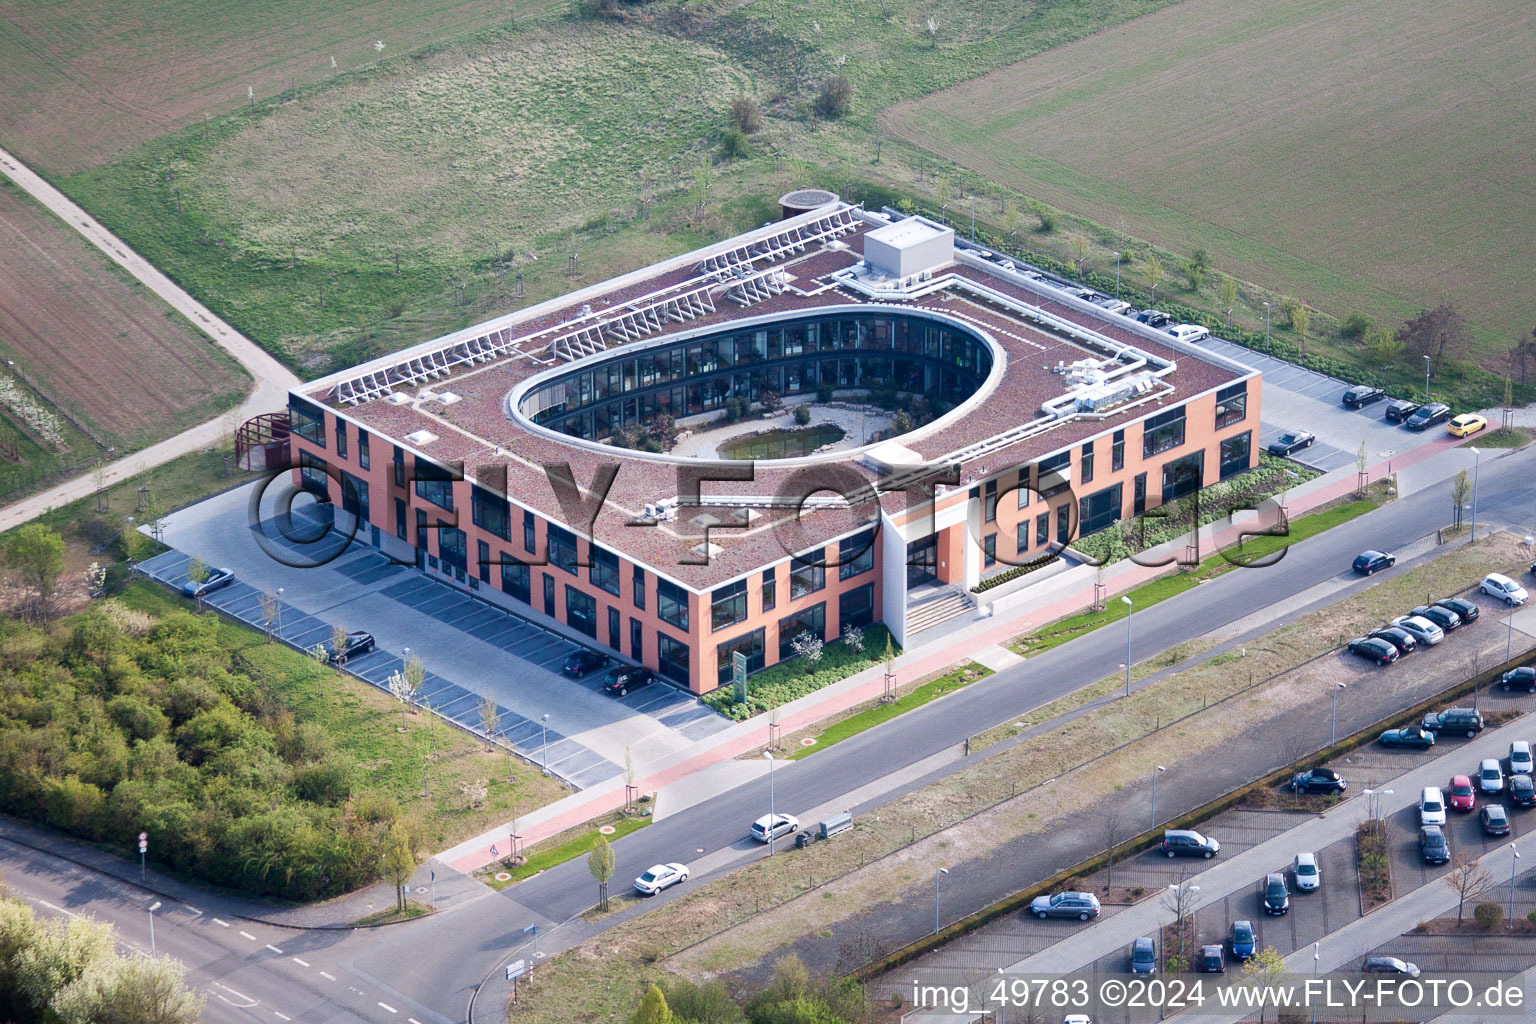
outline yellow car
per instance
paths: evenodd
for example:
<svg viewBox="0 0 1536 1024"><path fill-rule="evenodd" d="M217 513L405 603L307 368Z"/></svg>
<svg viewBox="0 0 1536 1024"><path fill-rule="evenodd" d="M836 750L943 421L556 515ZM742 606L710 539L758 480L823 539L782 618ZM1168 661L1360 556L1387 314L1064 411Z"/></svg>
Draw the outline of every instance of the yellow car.
<svg viewBox="0 0 1536 1024"><path fill-rule="evenodd" d="M1453 435L1461 437L1466 437L1485 428L1488 421L1482 416L1475 414L1463 414L1452 419L1448 424L1448 432Z"/></svg>

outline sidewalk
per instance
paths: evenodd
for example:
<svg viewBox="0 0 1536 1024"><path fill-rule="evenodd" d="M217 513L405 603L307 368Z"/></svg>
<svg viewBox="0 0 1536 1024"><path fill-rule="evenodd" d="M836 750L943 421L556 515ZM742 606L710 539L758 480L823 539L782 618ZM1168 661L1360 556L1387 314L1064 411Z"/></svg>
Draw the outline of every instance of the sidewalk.
<svg viewBox="0 0 1536 1024"><path fill-rule="evenodd" d="M1093 578L1091 568L1077 586L1043 605L1031 604L1004 615L988 617L934 637L903 653L895 662L897 684L909 682L968 659L967 653L1000 645L1035 624L1041 624L1084 610L1093 600ZM660 792L695 773L760 747L768 741L767 716L759 716L729 728L658 764L641 766L637 783L642 792ZM837 713L878 698L884 693L884 666L877 666L785 705L779 712L780 735L787 735ZM519 832L531 845L624 804L623 779L612 780L518 817ZM1354 491L1356 486L1354 469L1322 476L1287 493L1286 510L1291 519ZM508 834L510 822L438 854L435 858L461 872L470 873L494 861L489 847ZM1371 479L1433 459L1461 442L1449 436L1368 468ZM1107 570L1104 581L1110 595L1127 591L1165 572L1167 567L1146 567L1127 560ZM1251 524L1220 523L1201 528L1201 550L1205 555L1235 541ZM1419 474L1415 491L1453 475L1462 460L1459 456L1446 456L1431 471ZM1182 555L1185 541L1179 539L1162 547L1170 554ZM1073 574L1065 573L1048 582L1053 585Z"/></svg>

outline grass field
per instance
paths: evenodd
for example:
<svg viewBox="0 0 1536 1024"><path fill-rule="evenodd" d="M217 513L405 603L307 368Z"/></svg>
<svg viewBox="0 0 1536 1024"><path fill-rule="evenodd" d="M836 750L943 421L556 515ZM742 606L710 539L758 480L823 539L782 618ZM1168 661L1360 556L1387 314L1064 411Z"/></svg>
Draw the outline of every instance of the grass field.
<svg viewBox="0 0 1536 1024"><path fill-rule="evenodd" d="M1419 0L1188 0L1171 8L892 110L886 120L897 133L993 179L1122 231L1186 253L1200 245L1234 275L1295 292L1330 312L1360 309L1392 320L1443 299L1454 302L1477 330L1480 353L1503 352L1532 322L1523 253L1536 224L1524 154L1536 147L1536 121L1529 116L1536 9L1484 0L1451 5Z"/></svg>

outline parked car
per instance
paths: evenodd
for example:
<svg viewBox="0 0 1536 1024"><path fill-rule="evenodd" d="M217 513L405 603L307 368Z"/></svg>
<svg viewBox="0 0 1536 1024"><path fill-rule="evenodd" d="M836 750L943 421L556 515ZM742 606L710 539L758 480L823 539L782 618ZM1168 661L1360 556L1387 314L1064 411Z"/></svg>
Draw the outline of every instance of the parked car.
<svg viewBox="0 0 1536 1024"><path fill-rule="evenodd" d="M1367 385L1357 385L1347 389L1342 398L1343 404L1348 407L1357 409L1385 398L1385 393L1383 389Z"/></svg>
<svg viewBox="0 0 1536 1024"><path fill-rule="evenodd" d="M1443 794L1438 787L1428 786L1421 791L1419 806L1421 825L1445 825L1447 817L1446 806Z"/></svg>
<svg viewBox="0 0 1536 1024"><path fill-rule="evenodd" d="M1385 407L1384 417L1388 422L1401 423L1414 413L1421 406L1417 402L1406 400L1393 400Z"/></svg>
<svg viewBox="0 0 1536 1024"><path fill-rule="evenodd" d="M1172 322L1171 316L1163 311L1150 309L1139 312L1135 319L1140 322L1150 327L1157 328L1165 327Z"/></svg>
<svg viewBox="0 0 1536 1024"><path fill-rule="evenodd" d="M1210 338L1210 331L1203 326L1190 324L1179 324L1170 326L1165 329L1166 333L1178 340L1193 343L1198 343Z"/></svg>
<svg viewBox="0 0 1536 1024"><path fill-rule="evenodd" d="M1263 907L1266 914L1274 916L1283 915L1290 909L1289 888L1284 875L1280 873L1270 873L1265 880L1262 899Z"/></svg>
<svg viewBox="0 0 1536 1024"><path fill-rule="evenodd" d="M1501 688L1505 691L1519 689L1536 693L1536 667L1522 666L1505 672L1501 678Z"/></svg>
<svg viewBox="0 0 1536 1024"><path fill-rule="evenodd" d="M1199 856L1209 859L1220 852L1219 841L1192 830L1166 830L1159 849L1168 857L1183 856Z"/></svg>
<svg viewBox="0 0 1536 1024"><path fill-rule="evenodd" d="M799 830L799 821L795 816L787 814L775 814L770 816L766 815L753 822L750 832L751 836L758 841L766 843L771 838L776 839Z"/></svg>
<svg viewBox="0 0 1536 1024"><path fill-rule="evenodd" d="M1536 781L1529 775L1519 774L1511 776L1507 781L1506 786L1512 806L1524 808L1536 807Z"/></svg>
<svg viewBox="0 0 1536 1024"><path fill-rule="evenodd" d="M1420 841L1421 853L1425 862L1429 864L1444 864L1450 859L1448 843L1442 827L1435 825L1423 825L1420 830Z"/></svg>
<svg viewBox="0 0 1536 1024"><path fill-rule="evenodd" d="M1310 432L1297 430L1283 432L1275 441L1269 444L1267 449L1270 454L1284 457L1289 456L1298 450L1311 447L1316 441L1315 435Z"/></svg>
<svg viewBox="0 0 1536 1024"><path fill-rule="evenodd" d="M1395 556L1390 554L1372 549L1358 554L1353 563L1353 570L1362 575L1369 576L1377 572L1395 565Z"/></svg>
<svg viewBox="0 0 1536 1024"><path fill-rule="evenodd" d="M1448 805L1451 810L1462 812L1469 812L1475 809L1476 800L1474 787L1470 775L1456 775L1451 778L1446 790Z"/></svg>
<svg viewBox="0 0 1536 1024"><path fill-rule="evenodd" d="M1113 314L1125 315L1130 308L1129 303L1109 297L1105 297L1094 302L1094 304Z"/></svg>
<svg viewBox="0 0 1536 1024"><path fill-rule="evenodd" d="M1157 961L1155 941L1151 936L1135 938L1130 950L1130 973L1152 975L1157 973Z"/></svg>
<svg viewBox="0 0 1536 1024"><path fill-rule="evenodd" d="M1394 974L1417 978L1420 974L1420 968L1415 964L1390 956L1372 956L1365 959L1362 968L1362 973Z"/></svg>
<svg viewBox="0 0 1536 1024"><path fill-rule="evenodd" d="M574 678L581 678L607 665L609 660L608 656L587 648L581 648L569 655L565 661L562 670L565 675Z"/></svg>
<svg viewBox="0 0 1536 1024"><path fill-rule="evenodd" d="M1413 414L1408 417L1404 424L1407 428L1417 431L1422 431L1431 426L1444 422L1450 418L1451 412L1450 407L1442 403L1431 403L1419 407Z"/></svg>
<svg viewBox="0 0 1536 1024"><path fill-rule="evenodd" d="M1528 592L1518 583L1509 577L1498 573L1489 573L1481 582L1480 591L1489 596L1498 598L1513 606L1523 605L1529 598Z"/></svg>
<svg viewBox="0 0 1536 1024"><path fill-rule="evenodd" d="M1447 426L1448 433L1460 437L1466 437L1487 427L1488 423L1485 417L1475 414L1463 414L1450 420Z"/></svg>
<svg viewBox="0 0 1536 1024"><path fill-rule="evenodd" d="M1290 782L1290 787L1293 792L1322 793L1342 793L1347 787L1347 781L1334 770L1326 767L1317 767L1294 774Z"/></svg>
<svg viewBox="0 0 1536 1024"><path fill-rule="evenodd" d="M1511 830L1509 819L1503 806L1496 803L1489 803L1484 805L1480 813L1480 821L1485 834L1491 836L1502 836L1509 835Z"/></svg>
<svg viewBox="0 0 1536 1024"><path fill-rule="evenodd" d="M610 669L605 676L604 691L622 697L632 691L649 685L656 680L655 672L642 666L632 666L626 665Z"/></svg>
<svg viewBox="0 0 1536 1024"><path fill-rule="evenodd" d="M634 881L634 887L641 895L653 896L670 887L685 881L689 876L688 865L680 863L653 865Z"/></svg>
<svg viewBox="0 0 1536 1024"><path fill-rule="evenodd" d="M1509 771L1511 775L1531 775L1533 771L1533 756L1530 742L1522 740L1511 741L1508 755Z"/></svg>
<svg viewBox="0 0 1536 1024"><path fill-rule="evenodd" d="M1427 619L1440 627L1443 632L1452 632L1462 624L1462 619L1456 612L1439 605L1424 605L1413 608L1409 614Z"/></svg>
<svg viewBox="0 0 1536 1024"><path fill-rule="evenodd" d="M1428 732L1463 733L1470 739L1484 728L1484 720L1481 712L1473 708L1452 707L1437 713L1429 713L1424 716L1422 727Z"/></svg>
<svg viewBox="0 0 1536 1024"><path fill-rule="evenodd" d="M1372 631L1368 637L1384 640L1396 647L1400 655L1410 654L1417 650L1417 641L1412 635L1399 627L1391 626L1385 626Z"/></svg>
<svg viewBox="0 0 1536 1024"><path fill-rule="evenodd" d="M1377 742L1386 747L1427 749L1433 746L1435 741L1435 735L1416 727L1406 727L1386 730L1379 736Z"/></svg>
<svg viewBox="0 0 1536 1024"><path fill-rule="evenodd" d="M180 590L183 595L190 598L204 597L213 592L228 586L235 582L236 577L231 570L224 568L213 568L209 567L207 578L199 582L188 579L181 584Z"/></svg>
<svg viewBox="0 0 1536 1024"><path fill-rule="evenodd" d="M1040 896L1032 901L1030 910L1037 918L1066 917L1087 921L1097 916L1100 911L1099 900L1095 894L1086 892L1066 891L1046 896Z"/></svg>
<svg viewBox="0 0 1536 1024"><path fill-rule="evenodd" d="M1293 873L1298 891L1314 891L1319 888L1321 879L1320 870L1315 854L1310 852L1296 854L1293 864Z"/></svg>
<svg viewBox="0 0 1536 1024"><path fill-rule="evenodd" d="M1234 959L1241 961L1249 958L1255 953L1255 933L1252 923L1247 920L1233 921L1231 928L1231 945Z"/></svg>
<svg viewBox="0 0 1536 1024"><path fill-rule="evenodd" d="M1390 625L1401 628L1413 635L1420 644L1426 646L1433 646L1439 644L1444 638L1444 633L1440 627L1428 619L1415 615L1405 615L1391 620Z"/></svg>
<svg viewBox="0 0 1536 1024"><path fill-rule="evenodd" d="M1197 973L1224 973L1225 967L1223 948L1219 945L1204 945L1196 961L1195 968Z"/></svg>
<svg viewBox="0 0 1536 1024"><path fill-rule="evenodd" d="M1433 603L1455 613L1460 617L1462 624L1469 624L1480 617L1480 609L1477 604L1462 598L1446 598Z"/></svg>
<svg viewBox="0 0 1536 1024"><path fill-rule="evenodd" d="M374 636L366 631L350 631L346 635L339 651L335 649L335 643L329 639L322 645L332 663L343 664L352 657L360 657L375 650L377 645Z"/></svg>
<svg viewBox="0 0 1536 1024"><path fill-rule="evenodd" d="M1389 641L1378 637L1362 637L1352 641L1346 646L1350 653L1373 660L1379 665L1385 665L1397 660L1399 656L1399 650L1396 645Z"/></svg>
<svg viewBox="0 0 1536 1024"><path fill-rule="evenodd" d="M1502 793L1505 788L1504 776L1499 760L1492 758L1481 760L1478 772L1478 784L1481 791L1486 794Z"/></svg>

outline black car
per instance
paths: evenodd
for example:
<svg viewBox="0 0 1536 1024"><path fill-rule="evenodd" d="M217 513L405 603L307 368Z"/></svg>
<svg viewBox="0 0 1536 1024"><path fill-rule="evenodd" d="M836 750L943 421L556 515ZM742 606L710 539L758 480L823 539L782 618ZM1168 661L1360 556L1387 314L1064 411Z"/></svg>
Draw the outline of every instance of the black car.
<svg viewBox="0 0 1536 1024"><path fill-rule="evenodd" d="M1389 729L1378 736L1377 742L1385 747L1393 747L1427 749L1433 746L1435 742L1435 734L1416 727Z"/></svg>
<svg viewBox="0 0 1536 1024"><path fill-rule="evenodd" d="M210 593L228 586L235 582L235 576L231 570L222 568L209 568L207 577L202 582L197 582L190 579L184 581L180 588L183 595L193 598L205 596Z"/></svg>
<svg viewBox="0 0 1536 1024"><path fill-rule="evenodd" d="M1308 448L1314 444L1316 439L1314 434L1304 431L1285 431L1276 440L1268 445L1267 449L1270 454L1280 456L1288 456L1298 450Z"/></svg>
<svg viewBox="0 0 1536 1024"><path fill-rule="evenodd" d="M1196 973L1224 973L1225 969L1223 946L1219 945L1204 945L1196 961L1195 967Z"/></svg>
<svg viewBox="0 0 1536 1024"><path fill-rule="evenodd" d="M1357 409L1385 398L1385 393L1383 389L1366 385L1357 385L1348 389L1344 394L1342 400L1345 406Z"/></svg>
<svg viewBox="0 0 1536 1024"><path fill-rule="evenodd" d="M364 631L352 631L347 633L343 647L338 652L333 642L328 641L323 645L327 654L333 662L342 663L352 657L359 657L375 650L376 645L375 639L371 633Z"/></svg>
<svg viewBox="0 0 1536 1024"><path fill-rule="evenodd" d="M1518 773L1509 776L1506 781L1506 790L1514 807L1528 808L1536 805L1536 782L1531 776Z"/></svg>
<svg viewBox="0 0 1536 1024"><path fill-rule="evenodd" d="M1436 601L1434 605L1447 609L1460 617L1462 624L1469 624L1480 617L1480 607L1473 602L1462 598L1448 598Z"/></svg>
<svg viewBox="0 0 1536 1024"><path fill-rule="evenodd" d="M581 648L569 655L565 661L562 670L564 674L573 678L580 678L607 665L609 660L607 656L591 649Z"/></svg>
<svg viewBox="0 0 1536 1024"><path fill-rule="evenodd" d="M1264 886L1263 899L1263 907L1266 914L1274 916L1283 915L1290 909L1289 889L1284 875L1280 873L1272 873L1267 876Z"/></svg>
<svg viewBox="0 0 1536 1024"><path fill-rule="evenodd" d="M1501 688L1506 691L1518 689L1528 692L1536 693L1536 667L1522 666L1505 672L1501 678Z"/></svg>
<svg viewBox="0 0 1536 1024"><path fill-rule="evenodd" d="M1422 722L1422 728L1428 732L1460 733L1471 739L1484 728L1484 719L1480 712L1473 708L1452 707L1438 713L1432 712L1425 715Z"/></svg>
<svg viewBox="0 0 1536 1024"><path fill-rule="evenodd" d="M1362 972L1383 974L1404 975L1416 978L1422 973L1417 965L1392 956L1373 956L1366 959L1362 967Z"/></svg>
<svg viewBox="0 0 1536 1024"><path fill-rule="evenodd" d="M1151 975L1156 974L1156 949L1154 939L1148 936L1135 939L1130 951L1130 971L1134 974L1144 974Z"/></svg>
<svg viewBox="0 0 1536 1024"><path fill-rule="evenodd" d="M1351 566L1356 573L1367 576L1395 565L1395 556L1387 553L1372 549L1359 553Z"/></svg>
<svg viewBox="0 0 1536 1024"><path fill-rule="evenodd" d="M1429 427L1446 421L1450 418L1451 410L1449 406L1443 403L1432 403L1419 407L1404 423L1410 430L1421 431Z"/></svg>
<svg viewBox="0 0 1536 1024"><path fill-rule="evenodd" d="M1399 649L1393 642L1373 636L1360 638L1350 641L1347 647L1349 652L1374 661L1377 665L1383 666L1399 659Z"/></svg>
<svg viewBox="0 0 1536 1024"><path fill-rule="evenodd" d="M1334 770L1324 767L1318 767L1294 774L1289 784L1292 792L1321 793L1342 793L1347 787L1347 781Z"/></svg>
<svg viewBox="0 0 1536 1024"><path fill-rule="evenodd" d="M1423 617L1434 623L1447 633L1459 627L1462 623L1461 616L1454 611L1438 604L1414 607L1409 614Z"/></svg>
<svg viewBox="0 0 1536 1024"><path fill-rule="evenodd" d="M641 666L621 666L609 670L604 680L604 691L624 697L632 690L641 688L650 684L656 679L655 673L649 669Z"/></svg>
<svg viewBox="0 0 1536 1024"><path fill-rule="evenodd" d="M1484 804L1480 812L1480 820L1485 834L1491 836L1504 836L1510 834L1510 824L1506 811L1500 804Z"/></svg>
<svg viewBox="0 0 1536 1024"><path fill-rule="evenodd" d="M1191 830L1166 830L1160 848L1166 857L1185 856L1200 856L1209 859L1219 852L1220 846L1218 841Z"/></svg>
<svg viewBox="0 0 1536 1024"><path fill-rule="evenodd" d="M1171 316L1164 312L1156 310L1143 310L1136 316L1136 320L1151 327L1158 328L1163 327L1172 322Z"/></svg>
<svg viewBox="0 0 1536 1024"><path fill-rule="evenodd" d="M1420 407L1419 403L1408 400L1395 400L1387 404L1384 410L1384 417L1387 421L1397 423L1403 422Z"/></svg>
<svg viewBox="0 0 1536 1024"><path fill-rule="evenodd" d="M1450 857L1447 839L1441 827L1434 825L1425 825L1420 828L1420 846L1424 861L1429 864L1443 864L1448 862Z"/></svg>
<svg viewBox="0 0 1536 1024"><path fill-rule="evenodd" d="M1400 655L1413 654L1417 648L1417 640L1410 634L1399 627L1387 626L1372 631L1368 636L1372 638L1384 640L1396 647Z"/></svg>

